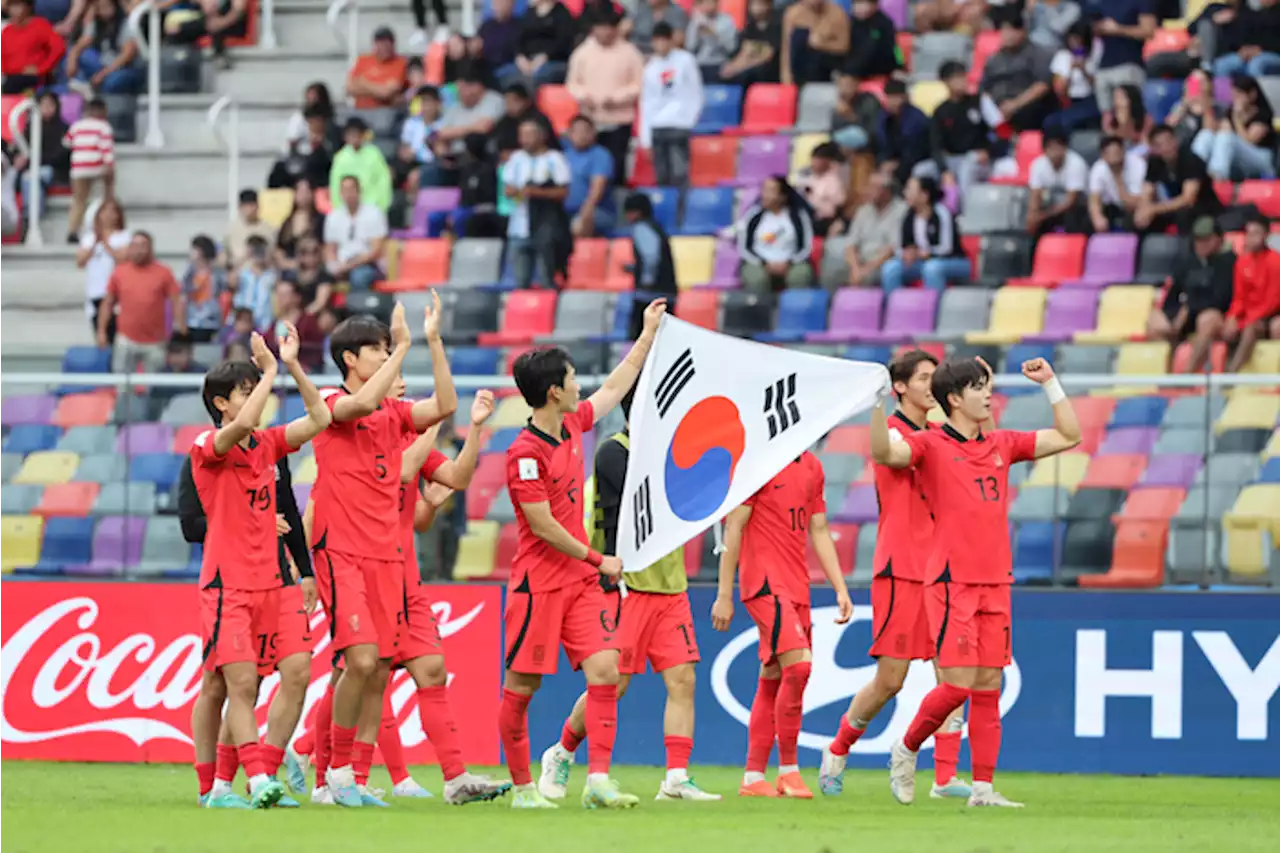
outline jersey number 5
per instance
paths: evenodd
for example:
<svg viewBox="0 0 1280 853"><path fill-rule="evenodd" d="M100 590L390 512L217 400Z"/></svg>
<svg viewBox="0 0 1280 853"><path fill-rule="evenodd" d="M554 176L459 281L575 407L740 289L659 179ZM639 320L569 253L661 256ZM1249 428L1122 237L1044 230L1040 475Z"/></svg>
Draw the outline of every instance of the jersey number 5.
<svg viewBox="0 0 1280 853"><path fill-rule="evenodd" d="M997 502L1002 498L999 489L999 483L996 477L992 476L975 478L974 482L978 487L982 501Z"/></svg>
<svg viewBox="0 0 1280 853"><path fill-rule="evenodd" d="M256 489L247 489L246 492L248 499L250 509L261 511L268 511L271 507L271 488L268 484Z"/></svg>

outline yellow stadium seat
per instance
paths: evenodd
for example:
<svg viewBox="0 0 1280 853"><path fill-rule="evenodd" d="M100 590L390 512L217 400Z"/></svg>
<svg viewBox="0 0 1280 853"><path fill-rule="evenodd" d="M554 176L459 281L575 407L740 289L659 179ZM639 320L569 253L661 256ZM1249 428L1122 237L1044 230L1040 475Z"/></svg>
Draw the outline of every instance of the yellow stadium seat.
<svg viewBox="0 0 1280 853"><path fill-rule="evenodd" d="M949 91L945 83L938 80L929 80L915 83L910 87L909 94L910 103L918 108L926 114L931 116L939 105L948 99Z"/></svg>
<svg viewBox="0 0 1280 853"><path fill-rule="evenodd" d="M1119 349L1114 372L1119 375L1166 374L1170 347L1167 342L1140 342L1124 344Z"/></svg>
<svg viewBox="0 0 1280 853"><path fill-rule="evenodd" d="M500 525L497 521L468 521L466 533L459 540L457 557L454 569L454 578L458 580L487 578L493 574L495 563Z"/></svg>
<svg viewBox="0 0 1280 853"><path fill-rule="evenodd" d="M1268 374L1275 374L1280 373L1280 341L1268 341L1258 341L1248 362L1240 368L1242 373Z"/></svg>
<svg viewBox="0 0 1280 853"><path fill-rule="evenodd" d="M1059 486L1074 492L1085 476L1090 460L1090 455L1086 453L1070 452L1042 459L1036 462L1023 486Z"/></svg>
<svg viewBox="0 0 1280 853"><path fill-rule="evenodd" d="M809 166L814 148L830 139L829 134L802 134L794 138L791 143L789 176L790 180L795 180L801 170Z"/></svg>
<svg viewBox="0 0 1280 853"><path fill-rule="evenodd" d="M533 412L521 396L510 396L499 400L491 419L487 422L487 426L494 430L515 427L523 427Z"/></svg>
<svg viewBox="0 0 1280 853"><path fill-rule="evenodd" d="M273 424L280 410L280 406L279 397L274 394L268 398L259 423L259 428L263 429L267 428Z"/></svg>
<svg viewBox="0 0 1280 853"><path fill-rule="evenodd" d="M1079 343L1117 343L1139 339L1144 336L1147 322L1157 294L1156 288L1145 285L1118 285L1107 287L1102 293L1098 313L1098 325L1095 330L1075 333L1075 341Z"/></svg>
<svg viewBox="0 0 1280 853"><path fill-rule="evenodd" d="M39 562L42 544L43 518L36 516L3 516L0 522L0 571L9 572L16 567L32 566Z"/></svg>
<svg viewBox="0 0 1280 853"><path fill-rule="evenodd" d="M277 188L259 191L259 214L261 219L278 228L284 223L292 211L294 200L294 191L290 188Z"/></svg>
<svg viewBox="0 0 1280 853"><path fill-rule="evenodd" d="M11 481L17 484L30 484L43 485L58 484L70 482L80 462L79 454L68 451L38 451L27 455L21 468Z"/></svg>
<svg viewBox="0 0 1280 853"><path fill-rule="evenodd" d="M399 240L387 240L384 244L384 256L387 281L395 281L399 279L399 268L400 256L402 245Z"/></svg>
<svg viewBox="0 0 1280 853"><path fill-rule="evenodd" d="M1276 429L1262 453L1262 458L1265 460L1276 456L1280 456L1280 429Z"/></svg>
<svg viewBox="0 0 1280 853"><path fill-rule="evenodd" d="M295 484L312 484L316 481L318 469L314 454L305 457L295 463L296 465L292 472L292 479Z"/></svg>
<svg viewBox="0 0 1280 853"><path fill-rule="evenodd" d="M1266 577L1270 572L1272 563L1276 558L1276 544L1280 539L1280 484L1254 484L1244 488L1230 511L1223 516L1225 564L1233 575L1245 577Z"/></svg>
<svg viewBox="0 0 1280 853"><path fill-rule="evenodd" d="M671 247L678 285L681 290L708 283L713 277L714 269L715 240L711 237L698 237L678 236L670 239Z"/></svg>
<svg viewBox="0 0 1280 853"><path fill-rule="evenodd" d="M990 317L989 327L986 331L966 333L966 342L976 344L1012 344L1026 336L1039 334L1043 331L1044 313L1048 290L1038 287L1004 287L996 291Z"/></svg>
<svg viewBox="0 0 1280 853"><path fill-rule="evenodd" d="M1280 411L1280 396L1272 394L1242 393L1232 395L1215 425L1216 430L1219 434L1228 429L1265 429L1274 427Z"/></svg>
<svg viewBox="0 0 1280 853"><path fill-rule="evenodd" d="M1194 21L1198 19L1213 0L1187 0L1183 17L1184 21Z"/></svg>

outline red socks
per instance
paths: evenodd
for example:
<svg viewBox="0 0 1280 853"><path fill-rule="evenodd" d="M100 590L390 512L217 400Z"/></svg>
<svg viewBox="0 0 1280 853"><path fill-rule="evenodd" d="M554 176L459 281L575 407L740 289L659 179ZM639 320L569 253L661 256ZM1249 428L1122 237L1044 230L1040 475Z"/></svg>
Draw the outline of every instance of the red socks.
<svg viewBox="0 0 1280 853"><path fill-rule="evenodd" d="M378 736L377 746L381 753L394 786L409 777L403 745L400 734L400 724L394 713L391 713L389 704L390 690L386 694L388 698L385 705Z"/></svg>
<svg viewBox="0 0 1280 853"><path fill-rule="evenodd" d="M258 741L251 741L240 745L237 749L239 755L240 763L244 766L246 773L250 778L266 773L260 747Z"/></svg>
<svg viewBox="0 0 1280 853"><path fill-rule="evenodd" d="M352 761L355 780L358 785L367 785L374 755L374 744L357 741L353 744Z"/></svg>
<svg viewBox="0 0 1280 853"><path fill-rule="evenodd" d="M527 726L527 712L531 696L504 689L499 714L499 730L506 761L514 785L531 784L529 745Z"/></svg>
<svg viewBox="0 0 1280 853"><path fill-rule="evenodd" d="M693 739L689 737L668 735L663 738L666 751L667 770L686 770L689 765L689 761L693 746Z"/></svg>
<svg viewBox="0 0 1280 853"><path fill-rule="evenodd" d="M560 743L565 750L571 753L576 752L578 748L586 737L585 733L579 734L573 730L568 719L566 719L562 731Z"/></svg>
<svg viewBox="0 0 1280 853"><path fill-rule="evenodd" d="M318 704L312 728L314 735L314 752L313 757L316 770L317 787L325 785L326 772L330 764L332 743L332 711L334 687L332 680Z"/></svg>
<svg viewBox="0 0 1280 853"><path fill-rule="evenodd" d="M780 765L798 765L798 738L802 725L804 692L811 673L811 664L807 662L800 662L783 668L780 689L776 698L775 719Z"/></svg>
<svg viewBox="0 0 1280 853"><path fill-rule="evenodd" d="M934 756L935 780L941 786L956 776L961 742L961 732L938 732L935 736Z"/></svg>
<svg viewBox="0 0 1280 853"><path fill-rule="evenodd" d="M264 772L271 777L276 775L280 766L284 759L284 751L282 748L263 743L260 747L260 753L264 766Z"/></svg>
<svg viewBox="0 0 1280 853"><path fill-rule="evenodd" d="M846 714L841 716L839 729L829 749L833 755L842 756L847 755L851 747L865 732L865 728L856 728L852 727Z"/></svg>
<svg viewBox="0 0 1280 853"><path fill-rule="evenodd" d="M588 770L592 774L609 772L616 735L617 721L617 685L588 685L585 713L588 745Z"/></svg>
<svg viewBox="0 0 1280 853"><path fill-rule="evenodd" d="M920 706L903 739L904 746L913 751L918 751L923 741L936 732L950 713L962 704L969 696L970 690L943 683L933 688L922 701Z"/></svg>
<svg viewBox="0 0 1280 853"><path fill-rule="evenodd" d="M202 796L210 792L215 779L215 762L196 762L194 766L197 774L199 787L199 794Z"/></svg>
<svg viewBox="0 0 1280 853"><path fill-rule="evenodd" d="M969 722L973 776L975 782L992 782L1001 744L1002 730L999 709L999 690L973 690L970 695L970 715Z"/></svg>
<svg viewBox="0 0 1280 853"><path fill-rule="evenodd" d="M215 778L220 781L231 782L234 778L239 765L240 758L236 748L226 744L218 743L216 751Z"/></svg>
<svg viewBox="0 0 1280 853"><path fill-rule="evenodd" d="M421 688L417 692L418 706L421 725L436 753L445 781L449 781L466 772L466 767L462 760L462 751L458 738L458 734L448 699L446 685Z"/></svg>
<svg viewBox="0 0 1280 853"><path fill-rule="evenodd" d="M344 728L334 724L332 728L332 738L331 753L328 765L333 768L342 768L351 765L356 733L356 727Z"/></svg>
<svg viewBox="0 0 1280 853"><path fill-rule="evenodd" d="M748 732L748 748L746 766L746 771L765 773L775 738L775 707L782 680L771 680L760 677L751 710Z"/></svg>

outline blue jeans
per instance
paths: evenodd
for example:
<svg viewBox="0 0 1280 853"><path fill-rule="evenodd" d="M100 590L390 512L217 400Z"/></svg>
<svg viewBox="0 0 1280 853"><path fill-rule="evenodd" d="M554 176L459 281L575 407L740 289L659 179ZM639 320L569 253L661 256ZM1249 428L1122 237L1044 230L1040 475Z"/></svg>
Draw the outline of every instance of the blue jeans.
<svg viewBox="0 0 1280 853"><path fill-rule="evenodd" d="M108 74L99 89L102 94L137 94L141 92L144 82L144 70L137 64L121 68ZM86 48L80 56L77 79L87 82L96 74L109 64L103 60L98 50L94 48Z"/></svg>
<svg viewBox="0 0 1280 853"><path fill-rule="evenodd" d="M473 209L468 207L460 207L451 211L432 211L427 218L427 235L431 238L440 238L447 230L451 230L457 237L465 237L467 224L473 214Z"/></svg>
<svg viewBox="0 0 1280 853"><path fill-rule="evenodd" d="M949 257L945 258L931 258L922 262L918 261L908 265L899 258L892 258L883 265L880 272L882 289L887 294L904 286L907 282L921 280L926 288L940 292L945 289L949 281L968 281L971 270L970 261L965 257Z"/></svg>
<svg viewBox="0 0 1280 853"><path fill-rule="evenodd" d="M371 290L374 284L384 278L380 268L373 264L366 264L351 270L348 274L348 282L352 291L366 291Z"/></svg>
<svg viewBox="0 0 1280 853"><path fill-rule="evenodd" d="M1076 99L1059 111L1049 116L1044 123L1044 130L1059 128L1068 135L1078 129L1092 129L1100 126L1101 112L1095 95L1091 93L1087 97Z"/></svg>
<svg viewBox="0 0 1280 853"><path fill-rule="evenodd" d="M517 288L526 289L536 283L550 286L553 282L551 260L548 256L548 246L531 238L509 237L507 244L511 265Z"/></svg>
<svg viewBox="0 0 1280 853"><path fill-rule="evenodd" d="M1273 152L1251 144L1228 129L1215 132L1202 129L1192 141L1192 151L1206 162L1209 174L1216 179L1227 180L1232 178L1233 171L1242 175L1244 179L1272 178L1276 176Z"/></svg>
<svg viewBox="0 0 1280 853"><path fill-rule="evenodd" d="M568 63L548 60L531 75L525 76L513 62L498 68L495 72L495 77L499 85L503 89L515 83L524 83L531 93L535 93L538 86L545 84L559 84L564 82L567 72Z"/></svg>
<svg viewBox="0 0 1280 853"><path fill-rule="evenodd" d="M1280 54L1263 52L1247 61L1233 53L1218 57L1213 63L1213 71L1215 76L1222 77L1229 77L1237 73L1245 73L1256 78L1271 75L1280 74Z"/></svg>

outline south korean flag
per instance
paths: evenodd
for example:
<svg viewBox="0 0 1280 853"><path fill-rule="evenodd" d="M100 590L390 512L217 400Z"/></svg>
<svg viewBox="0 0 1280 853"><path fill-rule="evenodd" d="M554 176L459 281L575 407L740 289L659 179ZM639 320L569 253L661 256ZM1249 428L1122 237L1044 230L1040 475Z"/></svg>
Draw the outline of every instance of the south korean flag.
<svg viewBox="0 0 1280 853"><path fill-rule="evenodd" d="M713 332L666 315L645 363L631 410L630 450L618 536L618 552L626 571L640 571L702 532L748 498L837 424L871 407L888 378L885 366L815 355L753 342Z"/></svg>

